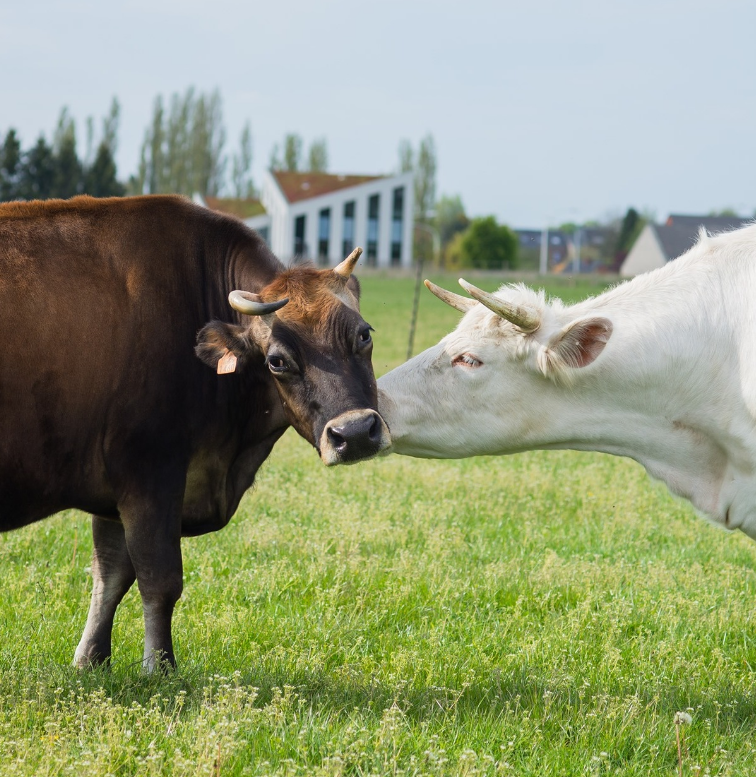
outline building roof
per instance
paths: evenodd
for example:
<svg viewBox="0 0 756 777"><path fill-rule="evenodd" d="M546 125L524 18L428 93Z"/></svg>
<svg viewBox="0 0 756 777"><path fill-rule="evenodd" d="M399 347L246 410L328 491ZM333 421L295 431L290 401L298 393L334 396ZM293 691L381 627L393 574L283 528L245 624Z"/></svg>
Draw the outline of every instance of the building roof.
<svg viewBox="0 0 756 777"><path fill-rule="evenodd" d="M736 229L747 224L751 220L738 217L691 216L676 214L671 214L664 225L653 225L660 244L668 260L677 258L690 249L697 241L700 228L704 228L710 233L716 233Z"/></svg>
<svg viewBox="0 0 756 777"><path fill-rule="evenodd" d="M377 175L340 175L325 173L303 173L273 170L272 174L288 202L292 203L377 180L386 177Z"/></svg>
<svg viewBox="0 0 756 777"><path fill-rule="evenodd" d="M688 226L697 229L701 226L705 227L709 233L713 233L732 230L740 227L749 222L751 220L735 216L693 216L677 214L670 214L665 223L667 225Z"/></svg>
<svg viewBox="0 0 756 777"><path fill-rule="evenodd" d="M221 198L206 196L203 199L209 209L234 216L242 220L267 213L260 200L253 198L242 199L228 198Z"/></svg>

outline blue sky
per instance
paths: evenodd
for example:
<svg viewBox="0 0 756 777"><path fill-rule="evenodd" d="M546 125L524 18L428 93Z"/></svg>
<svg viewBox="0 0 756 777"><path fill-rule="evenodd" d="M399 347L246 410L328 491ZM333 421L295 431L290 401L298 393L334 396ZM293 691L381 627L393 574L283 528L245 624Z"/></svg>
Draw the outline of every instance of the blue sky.
<svg viewBox="0 0 756 777"><path fill-rule="evenodd" d="M25 4L3 1L0 12L0 133L15 126L27 147L42 130L50 137L62 105L67 105L78 122L81 148L86 115L103 116L115 94L123 105L118 160L121 176L134 171L154 97L195 87L221 90L229 151L235 148L244 120L251 121L257 181L274 144L288 131L327 139L332 171L354 173L389 172L396 166L398 141L433 133L438 148L438 193L460 194L470 215L492 214L515 227L539 227L546 221L580 220L624 212L628 205L652 210L662 219L669 211L697 213L728 206L750 216L756 209L756 4L752 0L621 2L530 0L526 3L439 0L276 2L140 0L122 3L48 0Z"/></svg>

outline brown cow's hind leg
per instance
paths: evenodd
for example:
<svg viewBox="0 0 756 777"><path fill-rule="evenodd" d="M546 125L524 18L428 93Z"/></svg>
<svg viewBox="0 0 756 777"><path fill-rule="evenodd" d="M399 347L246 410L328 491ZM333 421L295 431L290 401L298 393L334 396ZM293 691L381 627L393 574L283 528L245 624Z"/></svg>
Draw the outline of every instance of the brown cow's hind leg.
<svg viewBox="0 0 756 777"><path fill-rule="evenodd" d="M111 634L116 608L135 580L135 572L127 548L123 526L118 522L92 515L92 528L94 545L92 563L93 589L87 621L81 640L75 652L74 665L85 668L110 661L111 652Z"/></svg>

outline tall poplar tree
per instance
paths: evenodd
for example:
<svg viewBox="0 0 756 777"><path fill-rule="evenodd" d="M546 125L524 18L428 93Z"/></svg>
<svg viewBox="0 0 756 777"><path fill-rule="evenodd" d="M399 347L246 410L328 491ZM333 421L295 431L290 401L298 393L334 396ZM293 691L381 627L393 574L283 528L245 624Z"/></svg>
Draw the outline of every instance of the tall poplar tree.
<svg viewBox="0 0 756 777"><path fill-rule="evenodd" d="M61 112L55 132L53 145L54 155L54 172L51 196L55 198L69 198L81 193L83 181L83 168L77 154L75 124L68 112L68 108L64 107Z"/></svg>
<svg viewBox="0 0 756 777"><path fill-rule="evenodd" d="M253 182L250 172L252 163L252 137L249 122L244 125L240 138L239 153L234 155L232 162L232 183L234 196L238 198L249 198L254 197L255 193Z"/></svg>
<svg viewBox="0 0 756 777"><path fill-rule="evenodd" d="M53 196L53 189L56 170L53 149L47 142L44 135L40 135L35 145L24 153L19 173L18 190L18 197L25 200L46 199Z"/></svg>
<svg viewBox="0 0 756 777"><path fill-rule="evenodd" d="M98 197L121 196L125 193L125 187L117 179L117 172L115 158L117 147L117 137L120 115L120 106L118 100L114 97L108 114L102 121L102 135L95 156L86 165L84 177L84 191L88 194ZM93 144L94 133L91 119L88 123L88 146ZM87 158L91 157L91 151L87 151Z"/></svg>
<svg viewBox="0 0 756 777"><path fill-rule="evenodd" d="M328 165L328 155L326 138L320 138L312 141L309 149L308 158L308 170L311 172L326 172Z"/></svg>
<svg viewBox="0 0 756 777"><path fill-rule="evenodd" d="M8 201L18 199L19 195L19 180L22 158L20 142L14 129L10 129L7 133L2 146L0 148L0 201Z"/></svg>
<svg viewBox="0 0 756 777"><path fill-rule="evenodd" d="M134 193L177 193L190 196L198 192L204 195L217 195L223 187L226 162L223 152L226 137L222 119L222 103L218 90L208 94L196 94L192 87L182 95L177 93L171 96L169 113L166 117L162 96L158 96L154 103L151 123L146 131L141 150L139 170L130 187Z"/></svg>

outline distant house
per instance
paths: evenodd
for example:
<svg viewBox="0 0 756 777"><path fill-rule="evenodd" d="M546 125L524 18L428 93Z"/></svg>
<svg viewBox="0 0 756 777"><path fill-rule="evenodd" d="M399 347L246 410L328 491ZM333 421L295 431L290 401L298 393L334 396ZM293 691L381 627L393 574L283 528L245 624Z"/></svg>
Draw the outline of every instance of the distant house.
<svg viewBox="0 0 756 777"><path fill-rule="evenodd" d="M690 216L675 214L669 216L665 224L646 224L628 254L620 269L620 276L631 277L660 267L683 254L695 244L701 227L710 233L718 233L733 230L750 223L750 220L737 217Z"/></svg>
<svg viewBox="0 0 756 777"><path fill-rule="evenodd" d="M541 246L543 235L543 230L517 229L515 233L518 239L520 265L534 268L539 267ZM569 242L567 234L559 230L548 230L548 269L559 265L567 258L569 250Z"/></svg>
<svg viewBox="0 0 756 777"><path fill-rule="evenodd" d="M412 263L412 249L414 200L412 172L393 176L341 175L322 173L298 173L283 171L265 171L259 200L228 200L207 198L203 201L208 207L237 216L262 235L276 255L285 262L310 260L321 266L334 266L344 259L356 245L364 248L363 263L376 267L409 267Z"/></svg>

